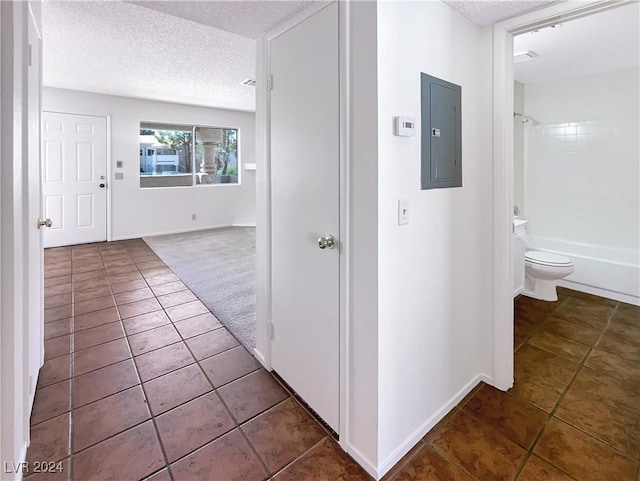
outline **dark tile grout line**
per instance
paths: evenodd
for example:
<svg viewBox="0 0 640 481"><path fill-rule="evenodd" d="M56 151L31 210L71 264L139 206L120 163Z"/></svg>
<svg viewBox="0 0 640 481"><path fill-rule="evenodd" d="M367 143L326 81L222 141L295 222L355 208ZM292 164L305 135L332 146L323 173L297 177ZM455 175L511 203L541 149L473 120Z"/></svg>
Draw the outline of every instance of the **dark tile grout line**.
<svg viewBox="0 0 640 481"><path fill-rule="evenodd" d="M218 390L221 386L215 387L200 364L203 359L196 362L202 373L210 384L230 416L236 426L235 427L248 444L265 471L269 480L271 480L280 472L285 469L291 464L306 455L314 447L325 439L330 436L325 427L314 418L308 411L293 395L288 388L281 383L275 376L271 376L284 390L288 396L283 400L247 419L241 425L231 411L229 407L220 394ZM319 442L299 455L299 456L283 467L276 473L272 474L266 463L242 428L243 426L264 413L274 408L289 399L293 399L295 403L303 409L323 431L326 435ZM210 444L228 433L228 432L192 451L182 458L186 457ZM196 357L180 332L178 330L178 334L185 344L190 353L196 360ZM242 377L225 384L224 385L230 384L239 380L265 367L261 366L259 368L246 374ZM243 346L239 342L239 346ZM177 459L174 464L179 461ZM201 303L202 301L198 298ZM223 351L227 352L228 350Z"/></svg>
<svg viewBox="0 0 640 481"><path fill-rule="evenodd" d="M170 466L176 463L180 460L174 460L173 463L169 463L168 457L166 454L162 438L156 424L155 418L163 414L167 413L196 399L211 393L214 393L228 412L237 429L237 424L235 419L231 414L228 408L217 391L215 387L208 377L191 349L182 336L180 332L176 329L181 341L178 341L184 343L185 347L192 357L194 361L206 381L210 386L212 390L202 394L196 398L190 399L162 413L154 414L149 406L154 422L158 439L162 447L165 458L165 465L162 469L166 468L172 481L174 478L173 473ZM188 456L211 443L209 441L203 445L187 453L184 457ZM232 430L230 430L215 439L219 439ZM136 371L138 372L138 367L134 359L134 363L136 367ZM173 326L173 321L169 318L171 321ZM193 364L189 364L190 367ZM181 369L187 366L177 369ZM176 372L176 370L170 372ZM169 374L166 373L162 375Z"/></svg>
<svg viewBox="0 0 640 481"><path fill-rule="evenodd" d="M602 329L599 336L589 348L573 377L556 403L552 412L546 412L526 399L515 396L513 397L534 407L547 415L546 421L529 448L516 444L525 450L525 454L515 473L513 479L517 479L533 452L547 425L554 416L561 403L591 352L595 348L618 309L619 303L617 303L608 318L606 325ZM437 433L445 427L462 411L469 415L491 429L495 430L495 428L482 419L465 410L464 406L475 396L482 387L483 383L479 383L454 408L444 424L440 426L433 426L438 429L430 432L420 440L427 447L431 446L443 459L459 468L473 479L477 479L464 468L433 447L430 441L424 441L427 436L434 438ZM549 317L553 316L573 295L569 295L552 311L541 321L536 326L532 331L517 348L514 353L528 343L533 336L542 329ZM387 481L393 481L404 467L410 464L417 455L422 452L425 446L418 450L398 468L395 474ZM554 467L570 478L574 478L554 464ZM597 439L577 427L572 425L576 429L593 438ZM619 452L619 450L605 443L612 448ZM550 353L561 357L557 353ZM629 459L635 460L625 455Z"/></svg>
<svg viewBox="0 0 640 481"><path fill-rule="evenodd" d="M272 377L288 395L288 398L282 401L283 402L290 398L318 425L325 434L321 440L310 448L306 450L293 460L280 469L280 470L273 474L274 477L295 462L303 457L327 437L332 443L339 444L333 437L333 436L324 425L316 419L316 414L311 412L305 405L300 402L288 386L281 382L281 380L276 376L272 375ZM261 413L246 421L243 425L262 414ZM271 409L280 404L280 402L269 408ZM344 452L345 455L352 459L348 453Z"/></svg>
<svg viewBox="0 0 640 481"><path fill-rule="evenodd" d="M167 457L162 443L159 434L153 415L149 406L148 399L147 395L142 382L140 378L137 366L133 360L133 355L129 341L124 328L124 324L122 321L119 310L116 303L115 296L111 287L112 283L110 282L110 278L107 273L107 280L112 299L117 312L119 317L118 322L120 322L122 330L125 335L124 339L127 344L132 361L134 364L137 379L138 379L141 390L142 390L144 399L155 430L162 453L165 460L165 467L167 464ZM71 449L69 455L69 462L71 466L70 475L70 479L73 479L73 465L74 467L73 459L79 454L75 452L73 444L71 444ZM73 423L73 419L75 408L73 404L73 390L71 390L71 418ZM75 296L75 291L73 288L74 283L72 274L72 296L76 297ZM79 452L80 453L98 444L97 442L92 445L87 447ZM72 384L73 382L73 378L77 377L72 369L71 373L72 375ZM102 254L98 247L98 254L103 260ZM75 332L72 325L71 335L74 336ZM72 361L74 358L75 350L71 357ZM127 428L128 429L135 427L135 425ZM115 435L125 432L121 431ZM74 317L72 317L72 322L74 322ZM136 424L136 426L142 424L142 423ZM69 433L73 432L71 428ZM73 304L72 306L72 312L73 310ZM90 405L91 403L85 404ZM116 364L113 363L109 365ZM118 392L125 391L122 390ZM149 421L146 420L142 422ZM100 441L101 442L107 439ZM71 439L73 440L73 436ZM106 267L105 272L106 274ZM75 342L74 345L75 348Z"/></svg>
<svg viewBox="0 0 640 481"><path fill-rule="evenodd" d="M250 418L246 420L241 424L238 423L235 417L230 410L218 392L218 388L239 380L255 372L261 368L258 368L248 373L237 379L224 384L216 388L211 381L204 371L200 363L200 362L213 356L209 356L200 360L199 361L185 340L198 336L192 336L188 338L184 338L180 332L176 329L181 340L176 342L183 342L193 358L195 362L188 365L189 366L196 364L205 378L212 388L212 390L197 397L186 401L176 406L171 408L168 412L194 400L207 395L214 392L222 404L225 408L233 422L235 427L219 436L215 439L191 451L180 458L175 460L174 462L170 464L163 444L162 443L162 439L160 436L155 419L162 414L154 415L149 406L148 407L151 418L143 421L133 426L129 426L125 431L140 425L150 420L154 421L153 422L155 431L162 449L163 455L165 459L165 465L157 471L149 475L149 477L165 469L169 472L169 474L173 479L171 471L169 468L171 464L174 464L197 451L214 442L235 429L237 429L242 436L249 445L254 453L256 458L262 464L265 471L268 475L269 479L271 479L271 474L266 464L253 445L249 439L241 428L241 426L249 422L253 419L257 417L267 411L273 408L282 402L286 401L291 397L287 390L289 396L283 400L270 407ZM148 399L144 385L140 377L138 367L136 361L137 356L133 356L133 353L128 339L130 334L127 334L123 325L123 332L125 332L124 338L128 345L130 353L132 357L125 360L131 359L133 362L136 370L136 374L141 388L147 404L148 406ZM77 453L71 452L70 458L104 441L120 434L124 431L122 431L84 448ZM235 348L239 347L240 345L218 352L214 356L220 354L221 354ZM197 315L186 318L179 321L174 321L178 322L189 319L193 317L196 317L201 314L197 314ZM159 378L163 375L144 381L149 382L150 380ZM116 303L115 307L119 313L118 305ZM174 325L174 322L170 317L171 325ZM123 323L123 318L118 321L113 321ZM112 291L112 296L115 302L115 296ZM157 296L154 291L154 298L157 299ZM100 400L97 400L87 404L88 405ZM147 352L151 352L161 348L158 348ZM122 392L126 390L126 389L121 390L117 392ZM139 332L145 332L154 328L143 331ZM218 329L216 329L206 332L211 332ZM110 365L116 364L118 362L109 364ZM177 369L169 372L174 372L179 369ZM161 310L165 311L164 306ZM107 396L100 399L105 399ZM220 328L225 327L221 325ZM122 363L124 361L117 361ZM127 388L130 389L135 386ZM162 375L168 374L167 372ZM146 278L142 278L146 281ZM96 310L91 312L97 312ZM106 365L101 367L107 367ZM187 367L186 365L181 367ZM89 372L96 371L94 370Z"/></svg>
<svg viewBox="0 0 640 481"><path fill-rule="evenodd" d="M204 395L213 392L222 404L230 417L234 425L234 428L219 436L213 440L208 442L201 446L191 451L179 459L174 461L172 465L200 450L214 442L236 429L248 445L269 479L271 479L271 474L265 461L240 427L241 425L236 418L229 407L220 394L218 390L204 370L204 369L200 363L203 360L214 356L210 356L198 361L192 349L188 344L180 331L176 329L180 338L193 358L196 360L196 363L201 373L212 388L212 390L202 395ZM244 421L246 423L275 406L272 406ZM245 377L257 371L255 370L225 385L229 384ZM174 479L169 463L167 463L167 469L170 473L171 479ZM198 302L203 302L199 299L198 297ZM226 352L230 349L228 349L222 352Z"/></svg>
<svg viewBox="0 0 640 481"><path fill-rule="evenodd" d="M189 320L204 314L199 314L174 322L170 320L170 323L151 327L134 333L128 334L124 326L124 321L154 312L157 312L165 309L158 309L158 310L143 314L113 321L103 323L86 329L82 329L76 332L81 332L102 327L111 324L119 323L123 328L124 336L112 339L111 339L79 349L75 349L75 347L72 343L72 351L49 358L46 360L51 360L71 354L79 353L112 342L124 339L126 337L133 336L151 331L155 329L172 325L173 327L177 323ZM180 342L181 341L176 341L169 344L148 350L138 354L132 354L132 358L141 356L148 353L153 352L164 347ZM207 333L215 331L224 327L222 324L218 327L183 339L185 340L190 339ZM117 361L83 373L78 375L79 376L117 363L122 361ZM61 338L71 334L64 334L47 339L47 341ZM102 311L98 310L96 311L92 311L86 314L89 314ZM116 308L117 310L118 305L103 310ZM181 303L171 307L176 307L185 303ZM73 377L78 377L74 375Z"/></svg>
<svg viewBox="0 0 640 481"><path fill-rule="evenodd" d="M440 426L433 426L438 429L430 432L422 438L426 445L448 462L458 468L472 479L476 481L483 481L485 480L480 480L474 475L468 471L465 467L460 465L435 447L432 442L440 431L450 424L450 422L462 412L465 405L479 393L485 382L480 382L449 412L452 414L447 414L443 420L447 420ZM489 425L484 420L479 420L484 424L495 430L495 428ZM397 474L388 481L393 481L398 476ZM429 441L424 440L428 435ZM477 417L472 415L475 419L479 419ZM466 411L463 411L467 414L471 414Z"/></svg>
<svg viewBox="0 0 640 481"><path fill-rule="evenodd" d="M541 331L543 326L547 320L555 314L573 295L568 295L565 299L558 304L542 321L538 322L533 330L524 338L519 346L514 346L514 354L527 344L531 338L532 338ZM514 311L514 325L516 320L515 317L515 308ZM518 297L522 296L521 293ZM514 342L515 345L515 339Z"/></svg>
<svg viewBox="0 0 640 481"><path fill-rule="evenodd" d="M252 417L246 420L241 424L238 423L236 419L232 414L229 408L221 397L218 392L218 388L223 386L222 385L217 388L212 383L200 364L201 361L208 359L212 356L198 360L186 342L186 340L197 336L192 336L189 338L184 338L182 334L178 330L178 334L181 340L175 342L183 342L196 362L193 363L197 364L208 383L210 384L214 391L208 391L208 392L187 401L186 402L174 407L170 410L166 412L168 412L180 406L199 398L207 395L211 393L211 392L215 392L220 401L222 402L234 423L235 427L219 436L213 440L191 451L180 458L175 460L172 464L174 464L197 451L205 447L219 439L235 429L236 429L242 434L243 438L248 443L257 459L259 460L265 470L268 474L269 479L273 479L272 478L271 474L266 464L253 445L242 429L242 427L248 423L252 420L266 412L287 401L288 399L293 398L296 402L299 405L307 412L304 406L301 406L299 402L292 396L287 387L282 385L275 377L275 379L285 390L289 396ZM583 365L586 360L591 352L595 347L600 340L604 333L604 332L609 325L614 313L617 312L617 308L619 304L616 304L609 317L605 326L601 331L600 334L592 346L590 346L588 353L584 357L578 369L569 383L553 409L552 413L548 413L547 420L543 427L538 434L537 438L528 450L525 457L522 462L520 467L516 473L516 477L519 476L521 470L524 465L529 457L532 453L545 428L549 421L554 415L560 404L564 398L572 383L575 378L582 368ZM483 383L480 383L463 399L459 405L454 408L455 414L452 416L447 415L448 418L445 424L441 426L438 426L438 431L445 427L463 408L466 403L474 396L481 387ZM518 350L528 342L542 327L545 323L547 319L553 315L568 299L573 296L568 296L558 307L544 318L528 336L524 340L518 348ZM323 426L319 423L317 423L323 430L325 432L325 436L319 441L311 447L302 453L288 464L283 467L277 472L273 474L273 476L277 475L284 470L290 465L304 457L327 438L327 433ZM419 442L418 445L422 444L423 446L413 454L413 456L405 461L402 466L397 469L392 479L394 479L403 468L412 461L415 456L421 452L426 448L432 444L425 441L423 437ZM168 463L168 459L164 450L159 433L155 424L155 418L158 416L154 416L151 412L151 418L154 422L154 426L156 429L156 433L160 442L165 458L166 465L148 476L152 476L158 472L167 469L171 477L172 475L169 469L170 464ZM129 346L130 353L132 357L131 358L136 366L136 373L140 382L140 386L141 386L144 392L143 384L139 377L139 373L135 361L136 356L133 356L129 342L129 336L124 329L124 324L123 327L123 331L125 333L124 339L126 339ZM250 372L239 378L230 382L234 382L245 377L246 376L255 372L256 370ZM156 350L167 346L163 346L152 350L146 352L152 352ZM156 300L158 296L152 291ZM175 326L173 320L171 320L171 325ZM117 322L123 323L123 319L121 319ZM146 332L152 329L148 329L140 332ZM221 352L214 355L220 354L227 351L227 350ZM132 428L135 426L127 427L127 430ZM118 305L115 306L119 313ZM143 275L143 279L146 283L146 279ZM116 296L112 292L112 297ZM72 455L77 454L72 451ZM191 316L194 317L200 315L199 313L195 316ZM91 446L94 446L99 443L96 443ZM238 347L239 346L235 346L231 349ZM148 420L142 421L147 423ZM526 400L524 400L530 404L532 404ZM146 398L146 391L145 393L145 400ZM446 461L451 462L450 459ZM467 471L463 469L464 473ZM72 293L76 293L73 290ZM479 420L485 424L482 420ZM257 370L261 369L259 367ZM453 464L457 466L454 462ZM161 309L164 310L164 307ZM99 442L103 442L103 440ZM84 449L88 449L88 447ZM83 449L81 452L85 450ZM149 380L145 381L148 382ZM72 333L73 336L73 330Z"/></svg>
<svg viewBox="0 0 640 481"><path fill-rule="evenodd" d="M75 377L74 363L75 361L74 351L75 345L75 298L76 292L74 288L75 281L73 272L74 262L81 262L80 259L74 261L73 250L71 248L71 294L72 302L71 306L70 331L70 339L72 351L70 354L70 389L69 393L70 399L70 406L69 441L68 462L70 467L68 477L68 479L73 479L75 449L73 432L74 420L74 415L76 408L74 404L73 390ZM99 249L97 249L100 256L102 258ZM122 325L123 331L125 326ZM111 291L110 283L109 290Z"/></svg>
<svg viewBox="0 0 640 481"><path fill-rule="evenodd" d="M385 476L388 476L388 473L396 467L396 472L386 481L393 481L405 467L409 465L422 451L431 445L425 441L425 437L430 433L427 433L427 435L423 436L409 452L410 453L415 447L420 446L420 449L419 449L409 457L401 464L397 463L393 466ZM436 423L433 429L434 429L438 426L438 431L445 426L449 424L450 418L448 418L446 422L441 426L437 425L441 422ZM451 415L451 417L455 417L455 413L458 410L456 405L445 417ZM449 460L443 457L448 463ZM440 421L442 421L446 418L444 418ZM472 477L474 480L476 479Z"/></svg>
<svg viewBox="0 0 640 481"><path fill-rule="evenodd" d="M494 430L496 429L484 420L465 410L464 407L479 391L483 387L483 382L479 382L451 411L451 415L445 415L446 421L442 426L434 426L437 430L431 431L422 439L427 447L431 447L435 452L448 462L461 470L471 478L477 481L477 478L469 472L462 466L450 459L443 453L436 449L431 442L438 432L444 428L456 417L463 411L490 429ZM531 339L536 332L540 330L545 321L563 305L568 299L568 298L561 302L543 321L537 323L535 328L523 341L517 348L514 341L514 354ZM510 441L524 449L525 453L520 464L516 469L513 479L517 479L521 471L531 454L533 445L529 449L520 445L508 438ZM547 413L534 405L528 400L513 396L517 399L526 403L547 414ZM409 464L422 449L419 449L403 466L403 467ZM388 481L393 481L398 475L400 470ZM427 436L431 437L430 441L424 441ZM540 434L544 431L544 427L540 430ZM514 324L515 322L515 313L514 315Z"/></svg>
<svg viewBox="0 0 640 481"><path fill-rule="evenodd" d="M315 443L302 453L284 466L279 469L271 475L270 474L269 480L274 480L277 476L283 472L292 465L305 457L312 451L323 443L328 439L334 442L329 434L325 434L320 440ZM282 402L287 401L283 400Z"/></svg>
<svg viewBox="0 0 640 481"><path fill-rule="evenodd" d="M122 431L118 432L113 436L116 436L139 425L151 420L157 439L164 461L164 467L168 466L168 458L157 424L155 417L151 409L147 392L140 376L139 369L132 351L129 337L125 329L124 323L111 286L111 282L108 283L111 291L113 300L120 319L121 325L124 335L124 339L127 344L131 358L130 358L134 366L136 377L139 383L140 389L142 392L144 401L150 418L145 420L138 424L128 427ZM104 442L106 440L102 440L91 446L97 446L100 442ZM170 479L173 480L171 473L169 472ZM147 476L148 477L154 474L153 473Z"/></svg>
<svg viewBox="0 0 640 481"><path fill-rule="evenodd" d="M140 357L145 354L156 351L161 349L184 341L183 339L175 342L146 352L138 355L129 357L125 359L119 360L92 370L83 373L76 376L74 375L70 378L66 378L51 384L40 386L40 388L49 387L69 381L74 378L80 377L87 374L97 371L104 368L128 361L132 361L135 365L134 359ZM219 352L213 355L197 360L194 356L194 361L175 369L141 382L140 384L149 382L157 379L167 374L170 374L183 368L188 367L232 350L244 346L238 345ZM111 396L123 392L135 386L129 386L131 387L124 388L106 396L94 400L88 403L78 406L79 409ZM220 385L217 389L224 386L241 379L250 374L251 374L260 369L261 368L257 368L252 371L238 378ZM32 428L61 414L45 419L37 423L31 425ZM202 334L206 334L217 330L221 328L217 328ZM125 340L126 336L121 338L115 339L116 340ZM96 347L105 344L104 343L91 347ZM191 339L198 336L194 336L186 339ZM56 359L65 355L53 358L51 359ZM113 323L120 322L118 321L114 321ZM160 327L168 326L169 324Z"/></svg>
<svg viewBox="0 0 640 481"><path fill-rule="evenodd" d="M514 396L518 399L523 401L545 413L547 417L542 427L531 445L527 448L524 456L516 470L513 479L517 480L529 459L533 454L534 449L545 430L547 425L551 419L553 415L538 407L529 400ZM541 321L537 323L534 329L523 339L521 343L514 351L514 359L516 353L525 346L528 345L529 341L537 334L541 332L547 320L558 312L562 306L566 304L573 296L570 294L561 302L547 315ZM560 402L560 398L555 402L557 407ZM545 349L539 348L546 352L550 352ZM515 362L514 364L514 377L515 375ZM571 381L567 386L567 390L571 383ZM514 323L516 322L515 315L514 316ZM558 469L558 466L553 465ZM556 353L550 353L556 355ZM564 471L560 470L565 474Z"/></svg>
<svg viewBox="0 0 640 481"><path fill-rule="evenodd" d="M433 446L432 442L438 433L448 425L462 411L462 407L473 398L482 387L483 383L479 382L466 396L457 404L421 438L412 449L422 444L421 448L403 462L402 465L395 465L391 468L397 468L395 473L386 481L391 481L395 480L403 469L407 466L425 449L431 449L449 463L457 467L475 481L478 479L470 473L463 467L448 458L446 454L442 453Z"/></svg>
<svg viewBox="0 0 640 481"><path fill-rule="evenodd" d="M74 442L73 438L74 428L74 402L73 398L74 386L74 356L70 351L69 366L69 373L70 377L69 384L69 425L68 427L69 431L68 452L68 468L67 479L71 481L74 465L72 455L74 448ZM69 319L70 350L75 343L75 315L74 308L75 304L74 299L75 294L73 288L74 286L73 275L71 275L71 300L72 302L70 310L71 317ZM71 271L73 268L73 260L71 260Z"/></svg>
<svg viewBox="0 0 640 481"><path fill-rule="evenodd" d="M550 417L554 417L556 412L560 406L575 379L584 367L589 367L584 365L592 352L596 347L607 329L610 325L611 321L618 309L619 302L613 309L599 335L592 346L590 346L587 353L579 364L578 368L564 392L562 393L553 410ZM579 431L601 443L605 444L623 456L635 462L639 460L633 458L607 442L599 439L593 435L574 425L560 418L557 418L559 421L569 425ZM583 394L590 399L592 399L588 392ZM613 378L626 384L628 383L626 381ZM538 440L536 439L536 444Z"/></svg>
<svg viewBox="0 0 640 481"><path fill-rule="evenodd" d="M149 418L145 419L103 439L85 447L77 452L72 452L69 457L79 454L107 440L111 439L124 432L170 412L195 400L199 399L215 392L218 388L213 389L181 403L170 409L159 414L154 414L148 406ZM237 423L227 407L227 411L236 425L231 429L222 434L216 438L196 448L172 462L165 465L159 471L179 461L210 444L225 435L237 428L243 426L267 411L288 400L289 396L281 401L263 411L248 419L241 424ZM78 407L77 409L83 408L92 404L103 400L113 395L122 393L128 390L139 387L143 390L143 394L145 398L145 404L148 405L146 393L143 386L144 382L139 382L138 384L122 389L114 393ZM246 374L239 378L220 386L221 387L243 379L247 376L256 372L259 368ZM192 366L197 363L194 363L184 367ZM226 408L226 406L221 398L220 400ZM156 473L155 472L149 475L150 476ZM207 381L211 384L208 378ZM160 443L161 438L159 437Z"/></svg>
<svg viewBox="0 0 640 481"><path fill-rule="evenodd" d="M618 308L619 301L613 308L598 336L586 353L583 358L578 364L578 368L556 402L552 410L548 414L547 418L542 428L534 440L528 452L527 459L532 455L548 425L552 419L554 419L557 411L564 400L574 381L583 368L589 356L604 334ZM560 418L555 418L560 422L567 424L577 430L595 440L605 444L624 456L629 457L622 453L611 445L600 440L594 436L584 431L577 426L566 422ZM553 464L553 466L567 476L572 477L557 465ZM523 462L516 474L515 480L519 476L524 466ZM553 314L549 314L540 324L541 327ZM565 300L565 302L574 297L573 295ZM551 353L557 355L562 358L563 357L555 353ZM557 308L554 312L553 313L557 312Z"/></svg>
<svg viewBox="0 0 640 481"><path fill-rule="evenodd" d="M267 475L267 479L271 480L272 478L271 472L264 459L258 452L254 445L248 437L241 427L243 425L259 416L265 412L273 408L275 405L268 408L249 419L245 420L242 425L238 423L236 419L232 415L232 418L236 424L236 428L240 435L245 441L248 445L253 454L260 464ZM231 413L230 408L226 404L217 390L216 389L216 393L223 403L230 415Z"/></svg>
<svg viewBox="0 0 640 481"><path fill-rule="evenodd" d="M456 467L472 479L476 481L486 481L484 480L480 480L463 466L457 463L456 461L449 458L446 453L441 452L432 442L440 431L450 424L450 422L458 416L463 411L462 406L466 404L469 400L475 396L481 387L483 383L481 382L471 391L476 393L472 396L463 398L464 403L457 405L443 419L443 421L446 417L446 422L440 426L439 425L435 431L427 433L423 439L429 435L430 441L424 441L426 446L431 448L437 454L444 459L450 464ZM393 481L399 474L395 474L389 481ZM490 426L488 426L492 429L496 429ZM411 460L416 456L414 455Z"/></svg>

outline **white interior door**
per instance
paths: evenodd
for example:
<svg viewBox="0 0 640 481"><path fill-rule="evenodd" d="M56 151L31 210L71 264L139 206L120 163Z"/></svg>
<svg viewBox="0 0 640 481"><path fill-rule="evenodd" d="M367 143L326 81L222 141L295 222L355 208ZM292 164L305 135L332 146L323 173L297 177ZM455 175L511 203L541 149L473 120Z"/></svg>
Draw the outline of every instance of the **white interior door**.
<svg viewBox="0 0 640 481"><path fill-rule="evenodd" d="M270 65L273 81L271 93L272 277L272 317L273 329L271 359L273 369L338 433L339 423L339 104L338 3L334 2L270 41ZM336 248L319 249L318 239L332 234L336 240Z"/></svg>
<svg viewBox="0 0 640 481"><path fill-rule="evenodd" d="M107 229L107 133L106 118L74 114L43 112L43 193L46 217L52 219L53 225L44 233L44 245L48 247L105 241Z"/></svg>
<svg viewBox="0 0 640 481"><path fill-rule="evenodd" d="M26 243L25 294L26 305L29 366L29 402L33 403L39 370L44 362L43 289L43 232L38 224L38 220L44 212L41 191L41 157L40 153L41 113L41 51L42 41L34 18L30 15L28 25L28 39L30 51L27 82L28 88L27 102L28 108L28 155L23 169L26 197L24 206L27 220L24 226Z"/></svg>

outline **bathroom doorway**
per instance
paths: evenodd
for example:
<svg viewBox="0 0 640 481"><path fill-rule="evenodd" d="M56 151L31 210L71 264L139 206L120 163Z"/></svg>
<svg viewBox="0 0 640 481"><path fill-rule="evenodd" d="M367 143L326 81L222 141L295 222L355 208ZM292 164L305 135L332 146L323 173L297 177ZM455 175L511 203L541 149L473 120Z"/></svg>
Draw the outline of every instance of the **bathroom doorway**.
<svg viewBox="0 0 640 481"><path fill-rule="evenodd" d="M493 99L494 117L493 129L494 137L494 266L495 279L494 300L495 323L494 338L496 355L494 368L496 384L499 388L507 389L513 385L513 275L512 242L514 191L514 165L513 161L514 147L514 37L557 24L604 13L628 6L630 2L613 5L595 1L590 1L578 5L571 3L556 4L513 19L496 24L494 28L494 95ZM520 112L539 121L530 111Z"/></svg>
<svg viewBox="0 0 640 481"><path fill-rule="evenodd" d="M638 88L640 60L640 4L633 2L593 15L556 23L514 36L514 149L513 181L514 215L527 222L527 249L557 258L565 258L575 269L554 267L558 285L582 292L629 303L638 303L640 224L639 170L638 165L640 137ZM539 290L536 282L535 298Z"/></svg>

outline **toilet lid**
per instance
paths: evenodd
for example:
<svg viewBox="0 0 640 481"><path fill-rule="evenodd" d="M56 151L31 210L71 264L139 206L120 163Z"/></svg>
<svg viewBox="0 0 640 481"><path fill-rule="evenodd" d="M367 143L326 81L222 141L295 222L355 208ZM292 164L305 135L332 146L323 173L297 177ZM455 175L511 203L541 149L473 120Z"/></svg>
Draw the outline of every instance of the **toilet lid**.
<svg viewBox="0 0 640 481"><path fill-rule="evenodd" d="M568 266L573 264L570 259L561 255L556 254L547 252L539 251L527 251L525 254L525 259L533 263L544 265L555 266Z"/></svg>

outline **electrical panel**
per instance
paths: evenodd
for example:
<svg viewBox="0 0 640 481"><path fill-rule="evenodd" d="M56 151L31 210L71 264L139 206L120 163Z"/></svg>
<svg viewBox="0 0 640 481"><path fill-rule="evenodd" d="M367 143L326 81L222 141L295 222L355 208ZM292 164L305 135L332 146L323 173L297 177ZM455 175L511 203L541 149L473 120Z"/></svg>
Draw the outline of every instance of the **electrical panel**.
<svg viewBox="0 0 640 481"><path fill-rule="evenodd" d="M462 187L461 121L461 86L421 73L421 186L423 190L437 188Z"/></svg>

